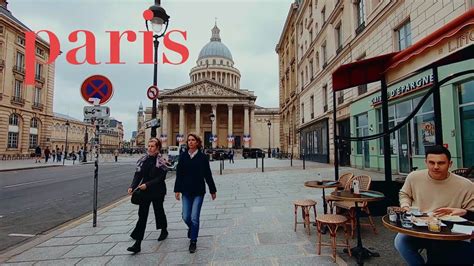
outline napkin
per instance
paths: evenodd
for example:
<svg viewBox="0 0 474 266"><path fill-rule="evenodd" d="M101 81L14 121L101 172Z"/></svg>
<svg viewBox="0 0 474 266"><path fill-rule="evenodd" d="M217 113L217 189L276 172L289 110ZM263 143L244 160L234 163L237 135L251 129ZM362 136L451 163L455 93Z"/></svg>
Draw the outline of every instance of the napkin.
<svg viewBox="0 0 474 266"><path fill-rule="evenodd" d="M451 231L455 233L459 233L464 234L471 235L474 230L474 226L463 225L455 224L454 224L452 229Z"/></svg>

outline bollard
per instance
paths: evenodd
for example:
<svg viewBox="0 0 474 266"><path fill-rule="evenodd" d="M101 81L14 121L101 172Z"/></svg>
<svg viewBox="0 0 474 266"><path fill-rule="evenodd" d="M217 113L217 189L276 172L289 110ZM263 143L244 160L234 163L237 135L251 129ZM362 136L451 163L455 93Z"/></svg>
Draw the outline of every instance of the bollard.
<svg viewBox="0 0 474 266"><path fill-rule="evenodd" d="M264 157L266 156L262 156L262 172L264 172Z"/></svg>
<svg viewBox="0 0 474 266"><path fill-rule="evenodd" d="M255 157L256 155L256 168L258 168L258 162L259 152L256 152Z"/></svg>
<svg viewBox="0 0 474 266"><path fill-rule="evenodd" d="M305 170L305 154L303 153L302 157L303 155L303 170Z"/></svg>
<svg viewBox="0 0 474 266"><path fill-rule="evenodd" d="M223 156L221 157L222 163L222 167L224 171L225 169L225 160Z"/></svg>
<svg viewBox="0 0 474 266"><path fill-rule="evenodd" d="M222 175L222 159L220 162L220 175Z"/></svg>
<svg viewBox="0 0 474 266"><path fill-rule="evenodd" d="M293 164L293 155L291 152L290 157L290 165L292 168Z"/></svg>

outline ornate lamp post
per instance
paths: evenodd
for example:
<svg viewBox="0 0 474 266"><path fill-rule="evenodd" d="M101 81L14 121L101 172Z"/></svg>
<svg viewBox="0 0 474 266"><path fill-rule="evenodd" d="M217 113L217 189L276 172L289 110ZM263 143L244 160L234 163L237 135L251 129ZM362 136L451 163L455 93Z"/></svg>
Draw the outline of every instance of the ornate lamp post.
<svg viewBox="0 0 474 266"><path fill-rule="evenodd" d="M65 164L65 160L67 156L68 152L68 131L70 124L68 120L67 120L65 124L66 128L66 132L65 147L65 153L63 157L63 165Z"/></svg>
<svg viewBox="0 0 474 266"><path fill-rule="evenodd" d="M157 87L157 76L158 54L159 38L165 35L167 29L170 16L168 16L164 8L160 6L160 0L155 0L155 4L148 9L153 12L153 18L150 20L152 29L154 33L154 76L153 85ZM157 105L156 98L152 100L152 119L155 119L157 115ZM151 137L156 137L156 126L151 127ZM146 22L146 26L148 32L149 30L148 19Z"/></svg>
<svg viewBox="0 0 474 266"><path fill-rule="evenodd" d="M267 124L268 130L268 158L272 157L271 156L271 135L270 137L271 129L271 122L269 119Z"/></svg>

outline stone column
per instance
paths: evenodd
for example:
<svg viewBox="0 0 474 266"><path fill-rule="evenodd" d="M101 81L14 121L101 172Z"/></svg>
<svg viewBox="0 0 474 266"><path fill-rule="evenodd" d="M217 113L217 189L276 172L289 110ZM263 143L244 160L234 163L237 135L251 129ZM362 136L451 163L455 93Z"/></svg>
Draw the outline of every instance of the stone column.
<svg viewBox="0 0 474 266"><path fill-rule="evenodd" d="M160 123L164 122L163 121L163 113L162 106L160 105L158 105L158 118L160 121ZM159 139L160 135L161 137L162 131L163 124L161 124L161 126L157 128L157 136Z"/></svg>
<svg viewBox="0 0 474 266"><path fill-rule="evenodd" d="M253 105L250 108L250 131L251 139L250 143L251 143L250 147L254 147L253 143L254 143L255 134L255 130L254 115L255 109Z"/></svg>
<svg viewBox="0 0 474 266"><path fill-rule="evenodd" d="M168 138L172 136L168 136L168 105L166 104L162 104L162 134L166 136ZM163 148L167 147L168 140L164 141L162 143Z"/></svg>
<svg viewBox="0 0 474 266"><path fill-rule="evenodd" d="M228 104L228 136L233 135L233 106L232 104ZM232 148L233 144L233 142L229 142L228 140L228 148Z"/></svg>
<svg viewBox="0 0 474 266"><path fill-rule="evenodd" d="M195 125L196 135L197 133L200 137L201 135L201 130L200 123L201 119L200 108L200 104L195 104L195 109L196 109L195 114L196 116L195 121Z"/></svg>
<svg viewBox="0 0 474 266"><path fill-rule="evenodd" d="M248 105L245 105L244 108L244 135L249 135L249 109ZM248 148L249 147L249 142L244 140L244 147Z"/></svg>
<svg viewBox="0 0 474 266"><path fill-rule="evenodd" d="M214 114L215 118L214 122L212 122L212 136L217 135L217 127L218 119L216 110L217 108L217 104L212 104L212 113ZM212 148L216 148L217 146L217 142L213 142L212 144Z"/></svg>
<svg viewBox="0 0 474 266"><path fill-rule="evenodd" d="M184 109L185 105L183 104L179 104L179 134L184 135L185 125L185 111ZM183 141L179 143L181 144L185 142ZM174 135L173 137L175 137Z"/></svg>

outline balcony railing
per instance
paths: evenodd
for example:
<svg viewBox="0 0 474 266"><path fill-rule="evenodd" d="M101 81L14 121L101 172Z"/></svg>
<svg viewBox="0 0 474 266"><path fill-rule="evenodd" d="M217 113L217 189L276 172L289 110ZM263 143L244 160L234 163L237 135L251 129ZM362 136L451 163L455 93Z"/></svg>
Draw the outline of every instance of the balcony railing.
<svg viewBox="0 0 474 266"><path fill-rule="evenodd" d="M365 28L365 21L363 22L359 25L358 26L356 29L356 35L360 34Z"/></svg>
<svg viewBox="0 0 474 266"><path fill-rule="evenodd" d="M19 74L23 75L25 74L25 70L23 66L21 66L15 65L13 69L13 71Z"/></svg>
<svg viewBox="0 0 474 266"><path fill-rule="evenodd" d="M337 103L339 104L343 104L344 102L344 98L345 97L341 96L337 98Z"/></svg>
<svg viewBox="0 0 474 266"><path fill-rule="evenodd" d="M327 104L323 106L323 111L326 112L328 111L328 105Z"/></svg>
<svg viewBox="0 0 474 266"><path fill-rule="evenodd" d="M311 113L311 119L314 119L314 113Z"/></svg>
<svg viewBox="0 0 474 266"><path fill-rule="evenodd" d="M32 105L32 108L35 109L42 111L44 107L44 106L43 104L38 102L34 102Z"/></svg>
<svg viewBox="0 0 474 266"><path fill-rule="evenodd" d="M18 104L23 105L25 103L25 99L24 99L20 97L12 96L11 99L11 103L14 104Z"/></svg>
<svg viewBox="0 0 474 266"><path fill-rule="evenodd" d="M336 51L336 54L338 54L343 50L343 46L341 45L340 44Z"/></svg>

